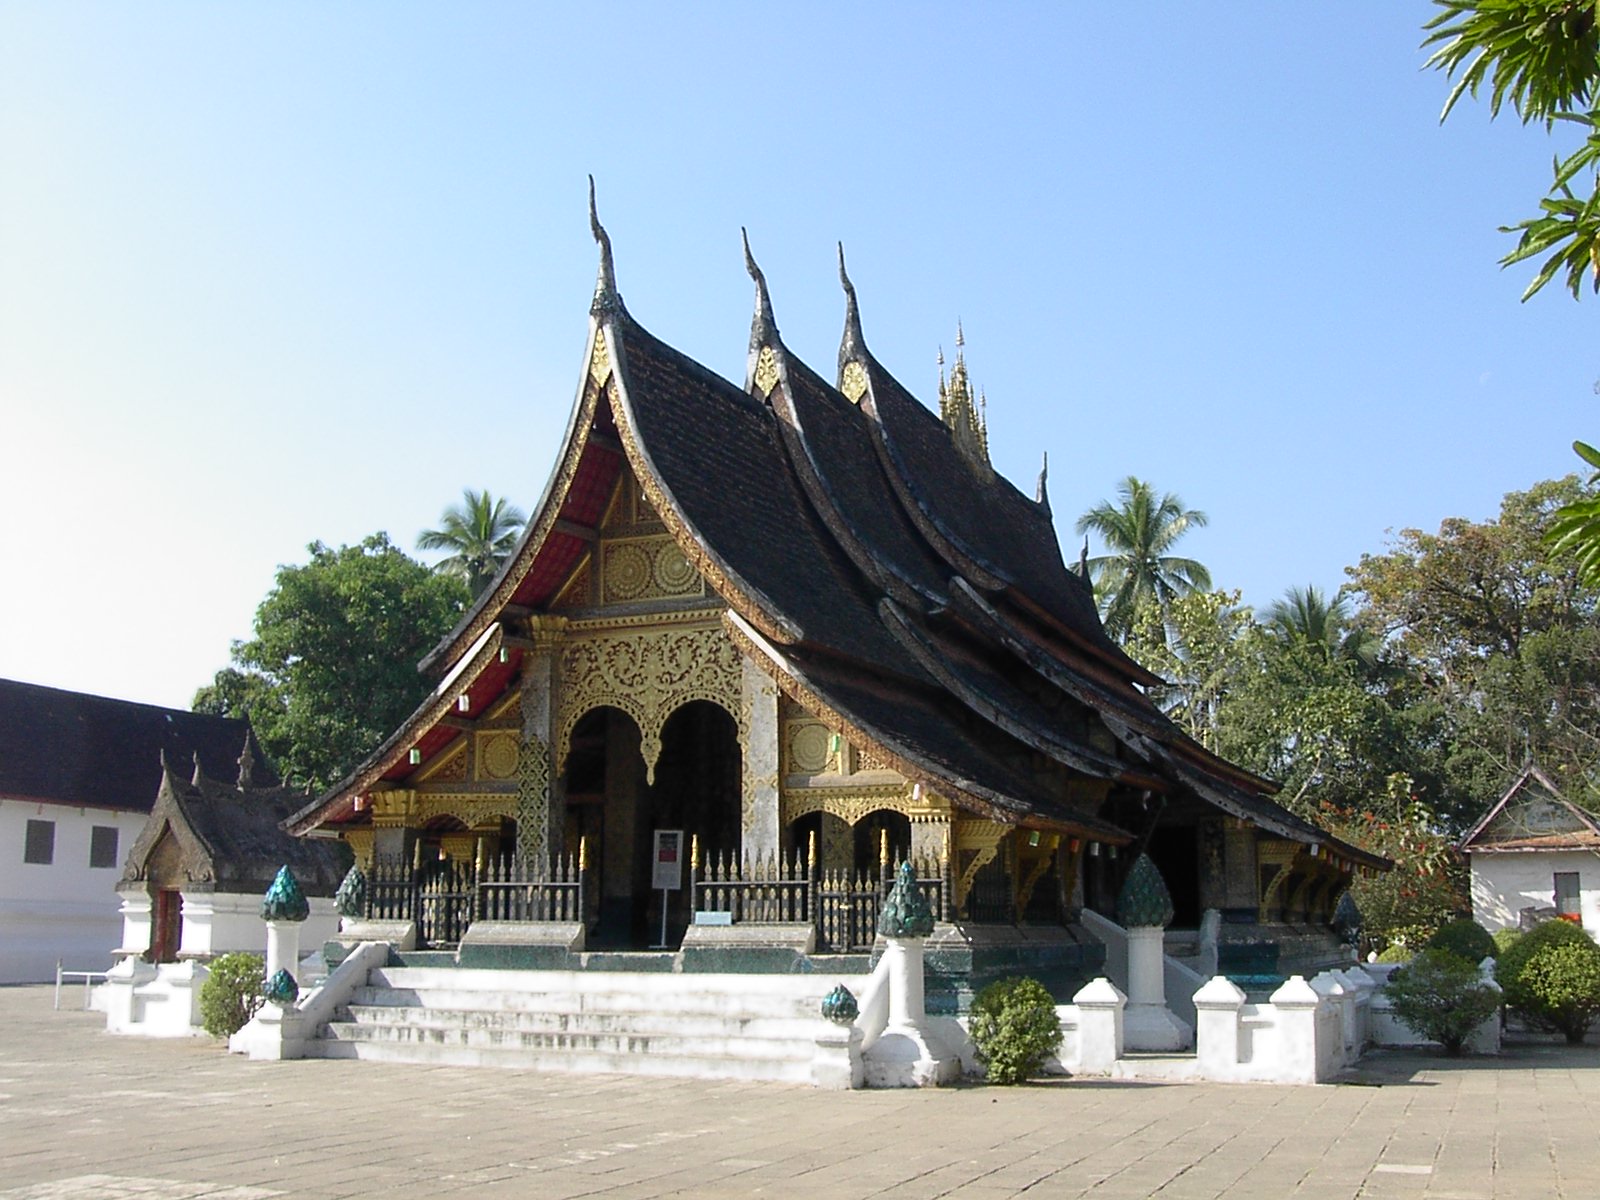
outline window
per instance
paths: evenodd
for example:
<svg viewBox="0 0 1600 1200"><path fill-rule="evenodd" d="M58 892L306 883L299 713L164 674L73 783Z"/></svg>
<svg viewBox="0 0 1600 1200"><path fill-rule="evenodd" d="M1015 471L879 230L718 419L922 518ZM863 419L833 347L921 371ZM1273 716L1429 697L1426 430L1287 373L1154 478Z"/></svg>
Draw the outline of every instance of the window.
<svg viewBox="0 0 1600 1200"><path fill-rule="evenodd" d="M23 863L45 865L53 863L55 823L51 821L29 819L26 824L24 855Z"/></svg>
<svg viewBox="0 0 1600 1200"><path fill-rule="evenodd" d="M1563 919L1581 923L1580 892L1580 877L1578 872L1558 872L1553 875L1556 914Z"/></svg>
<svg viewBox="0 0 1600 1200"><path fill-rule="evenodd" d="M89 861L90 868L115 868L118 864L118 850L119 832L116 827L92 826Z"/></svg>

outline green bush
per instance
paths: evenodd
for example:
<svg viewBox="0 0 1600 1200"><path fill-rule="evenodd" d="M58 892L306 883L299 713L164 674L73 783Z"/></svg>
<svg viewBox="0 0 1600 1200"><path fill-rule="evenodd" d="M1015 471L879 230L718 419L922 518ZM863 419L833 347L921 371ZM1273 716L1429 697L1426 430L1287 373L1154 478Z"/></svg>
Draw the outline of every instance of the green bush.
<svg viewBox="0 0 1600 1200"><path fill-rule="evenodd" d="M1496 956L1496 948L1494 940L1484 928L1469 918L1459 918L1443 925L1427 944L1427 948L1447 950L1474 964L1480 963L1485 958Z"/></svg>
<svg viewBox="0 0 1600 1200"><path fill-rule="evenodd" d="M1392 942L1378 954L1377 961L1381 963L1403 963L1408 961L1413 957L1413 953L1404 943Z"/></svg>
<svg viewBox="0 0 1600 1200"><path fill-rule="evenodd" d="M1536 1026L1560 1031L1570 1043L1581 1043L1590 1024L1600 1011L1600 947L1575 923L1557 919L1543 923L1517 940L1498 961L1496 975L1504 991L1505 1002Z"/></svg>
<svg viewBox="0 0 1600 1200"><path fill-rule="evenodd" d="M1037 1074L1048 1057L1058 1051L1062 1031L1053 998L1040 982L1024 977L1011 977L988 985L974 999L970 1015L970 1032L980 1060L986 1064L990 1083L1014 1084Z"/></svg>
<svg viewBox="0 0 1600 1200"><path fill-rule="evenodd" d="M1395 1017L1419 1035L1442 1044L1447 1055L1459 1055L1465 1040L1477 1026L1499 1009L1500 993L1481 979L1474 962L1439 947L1425 950L1391 976L1386 991Z"/></svg>
<svg viewBox="0 0 1600 1200"><path fill-rule="evenodd" d="M1496 951L1495 956L1498 961L1508 950L1520 940L1522 933L1519 929L1511 928L1503 928L1493 933L1492 938Z"/></svg>
<svg viewBox="0 0 1600 1200"><path fill-rule="evenodd" d="M263 1002L261 990L263 984L264 962L262 956L245 953L231 953L220 956L209 964L209 975L201 985L199 1003L203 1028L214 1037L227 1037L248 1023Z"/></svg>

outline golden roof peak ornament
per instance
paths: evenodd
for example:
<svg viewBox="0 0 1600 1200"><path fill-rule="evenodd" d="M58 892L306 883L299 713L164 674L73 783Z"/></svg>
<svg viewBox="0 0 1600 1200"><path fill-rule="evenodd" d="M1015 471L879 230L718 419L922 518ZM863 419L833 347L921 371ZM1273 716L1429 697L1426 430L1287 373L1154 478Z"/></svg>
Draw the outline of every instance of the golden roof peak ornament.
<svg viewBox="0 0 1600 1200"><path fill-rule="evenodd" d="M991 471L987 438L986 397L981 393L974 397L964 357L964 331L959 320L956 338L957 353L946 383L942 347L939 354L940 376L939 394L941 419L950 431L958 450L981 472Z"/></svg>
<svg viewBox="0 0 1600 1200"><path fill-rule="evenodd" d="M589 216L592 235L600 248L600 262L595 294L591 306L591 314L598 316L614 313L623 310L622 301L616 287L611 240L598 219L596 202L594 178L591 173L588 177L589 189Z"/></svg>

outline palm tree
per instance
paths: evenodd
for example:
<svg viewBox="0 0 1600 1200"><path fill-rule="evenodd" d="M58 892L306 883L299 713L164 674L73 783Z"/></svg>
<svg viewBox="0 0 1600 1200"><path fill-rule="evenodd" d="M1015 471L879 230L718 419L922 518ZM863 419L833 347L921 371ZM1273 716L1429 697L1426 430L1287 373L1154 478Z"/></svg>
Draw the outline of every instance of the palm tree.
<svg viewBox="0 0 1600 1200"><path fill-rule="evenodd" d="M1286 642L1315 648L1328 660L1348 660L1370 666L1375 662L1379 648L1377 639L1368 631L1352 624L1346 595L1341 591L1329 598L1314 584L1304 588L1289 587L1283 598L1272 603L1263 613L1265 627Z"/></svg>
<svg viewBox="0 0 1600 1200"><path fill-rule="evenodd" d="M1173 556L1168 552L1190 528L1206 526L1208 519L1204 512L1184 508L1181 499L1171 492L1158 497L1149 484L1130 475L1118 485L1119 503L1102 502L1080 517L1075 528L1080 533L1093 532L1104 542L1109 553L1089 560L1107 631L1117 638L1125 636L1140 605L1154 601L1165 613L1173 598L1212 587L1209 571L1196 560Z"/></svg>
<svg viewBox="0 0 1600 1200"><path fill-rule="evenodd" d="M513 548L526 520L525 514L502 498L494 499L487 490L480 493L464 489L462 503L448 506L441 515L440 528L422 531L416 542L418 550L450 550L452 554L435 565L435 570L463 578L475 598L492 583Z"/></svg>

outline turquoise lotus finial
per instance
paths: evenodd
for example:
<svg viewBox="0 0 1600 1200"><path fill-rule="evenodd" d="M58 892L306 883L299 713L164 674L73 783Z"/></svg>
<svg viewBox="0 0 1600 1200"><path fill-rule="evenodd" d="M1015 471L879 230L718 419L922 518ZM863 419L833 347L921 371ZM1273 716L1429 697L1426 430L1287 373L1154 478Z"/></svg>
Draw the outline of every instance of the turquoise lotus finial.
<svg viewBox="0 0 1600 1200"><path fill-rule="evenodd" d="M1118 921L1126 928L1145 927L1164 927L1172 921L1175 912L1169 891L1158 869L1147 854L1141 854L1127 875L1117 899L1116 908Z"/></svg>
<svg viewBox="0 0 1600 1200"><path fill-rule="evenodd" d="M280 921L303 922L309 917L309 904L289 867L285 865L280 868L264 897L261 908L261 918L266 921Z"/></svg>
<svg viewBox="0 0 1600 1200"><path fill-rule="evenodd" d="M850 990L840 983L825 996L821 1003L821 1014L826 1019L839 1025L848 1025L855 1021L859 1013L859 1006L856 998Z"/></svg>
<svg viewBox="0 0 1600 1200"><path fill-rule="evenodd" d="M287 969L279 969L264 985L262 995L268 1001L284 1007L294 1004L299 994L299 985Z"/></svg>
<svg viewBox="0 0 1600 1200"><path fill-rule="evenodd" d="M335 897L335 908L341 916L354 919L364 918L366 914L367 888L365 876L358 865L352 865L349 871L340 884Z"/></svg>
<svg viewBox="0 0 1600 1200"><path fill-rule="evenodd" d="M934 919L931 908L917 883L912 864L908 861L900 864L896 879L881 912L878 932L884 937L897 938L926 937L933 932Z"/></svg>

